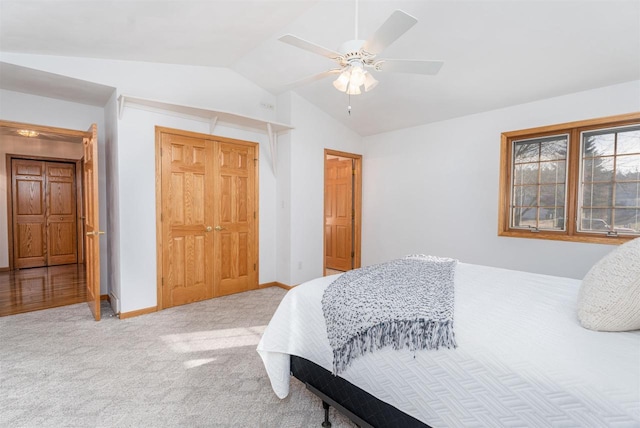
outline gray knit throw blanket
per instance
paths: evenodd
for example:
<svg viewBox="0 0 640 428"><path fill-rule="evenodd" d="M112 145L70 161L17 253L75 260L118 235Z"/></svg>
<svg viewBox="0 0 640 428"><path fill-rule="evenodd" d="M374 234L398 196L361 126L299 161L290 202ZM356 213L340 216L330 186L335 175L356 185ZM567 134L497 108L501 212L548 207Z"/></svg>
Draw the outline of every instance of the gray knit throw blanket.
<svg viewBox="0 0 640 428"><path fill-rule="evenodd" d="M454 276L457 260L427 256L409 256L409 257L346 272L326 288L322 300L322 306L327 327L328 338L333 351L333 374L337 375L346 369L354 358L390 345L396 350L404 348L411 350L437 349L441 346L456 347L453 329L454 299Z"/></svg>

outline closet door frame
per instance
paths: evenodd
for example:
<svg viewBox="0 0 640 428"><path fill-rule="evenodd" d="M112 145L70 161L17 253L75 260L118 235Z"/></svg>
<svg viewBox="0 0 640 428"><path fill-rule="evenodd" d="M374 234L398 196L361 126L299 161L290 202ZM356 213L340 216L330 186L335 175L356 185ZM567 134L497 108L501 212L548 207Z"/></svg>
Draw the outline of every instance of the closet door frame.
<svg viewBox="0 0 640 428"><path fill-rule="evenodd" d="M76 211L77 219L76 223L77 249L77 264L84 264L84 240L80 238L84 236L83 230L84 226L82 206L82 191L83 187L82 178L82 161L77 159L68 159L15 154L6 154L6 162L5 167L6 171L7 195L7 221L9 270L14 270L14 253L13 230L13 196L12 173L12 160L18 159L48 162L52 162L71 163L75 164L76 205Z"/></svg>

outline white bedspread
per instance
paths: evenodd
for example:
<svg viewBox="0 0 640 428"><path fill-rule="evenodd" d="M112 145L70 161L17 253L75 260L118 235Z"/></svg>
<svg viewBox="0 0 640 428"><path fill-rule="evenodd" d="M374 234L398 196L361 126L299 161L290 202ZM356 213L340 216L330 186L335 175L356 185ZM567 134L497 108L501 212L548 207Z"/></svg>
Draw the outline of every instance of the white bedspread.
<svg viewBox="0 0 640 428"><path fill-rule="evenodd" d="M640 332L609 333L589 331L581 327L576 317L576 300L580 281L576 280L459 263L455 279L455 331L458 349L414 352L384 349L357 359L341 376L353 384L401 410L434 427L523 427L640 427ZM257 346L277 397L285 398L289 391L289 354L303 357L331 371L332 358L320 301L324 290L337 276L315 279L291 290L284 298Z"/></svg>

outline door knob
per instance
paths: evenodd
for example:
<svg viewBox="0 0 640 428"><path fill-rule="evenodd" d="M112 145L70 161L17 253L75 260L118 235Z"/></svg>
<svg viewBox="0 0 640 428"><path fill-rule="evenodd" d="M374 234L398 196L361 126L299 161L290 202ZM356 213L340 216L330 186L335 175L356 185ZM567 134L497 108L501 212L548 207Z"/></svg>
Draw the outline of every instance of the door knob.
<svg viewBox="0 0 640 428"><path fill-rule="evenodd" d="M105 234L105 232L103 231L95 231L91 232L86 232L86 235L89 236L96 236Z"/></svg>
<svg viewBox="0 0 640 428"><path fill-rule="evenodd" d="M211 226L207 226L205 229L206 232L208 232L212 231L212 227Z"/></svg>
<svg viewBox="0 0 640 428"><path fill-rule="evenodd" d="M217 231L221 231L226 229L227 228L218 225L218 226L215 227L216 232Z"/></svg>

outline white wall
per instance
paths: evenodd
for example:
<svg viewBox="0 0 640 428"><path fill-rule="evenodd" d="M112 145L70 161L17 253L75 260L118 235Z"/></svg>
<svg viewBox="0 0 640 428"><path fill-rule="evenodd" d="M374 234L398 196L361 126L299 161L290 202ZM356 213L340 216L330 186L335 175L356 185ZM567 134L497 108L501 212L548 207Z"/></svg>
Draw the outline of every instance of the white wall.
<svg viewBox="0 0 640 428"><path fill-rule="evenodd" d="M86 131L92 123L96 123L98 127L99 151L102 156L104 152L104 112L102 108L4 90L0 90L0 119L10 121L20 122ZM82 145L71 143L56 143L48 141L36 140L33 145L25 146L24 141L20 142L15 140L3 139L0 149L0 267L8 267L8 240L7 233L6 174L5 153L26 154L63 158L78 159L83 156ZM104 175L104 160L100 160L99 169L100 226L103 230L106 226L106 191ZM101 262L103 266L107 264L106 243L101 240ZM101 276L101 293L105 294L107 290L106 270Z"/></svg>
<svg viewBox="0 0 640 428"><path fill-rule="evenodd" d="M371 264L412 253L424 253L457 258L462 262L488 265L576 278L581 278L596 261L613 248L609 245L591 244L502 237L497 237L498 193L501 132L640 111L640 81L627 83L535 102L365 138L363 197L363 265Z"/></svg>
<svg viewBox="0 0 640 428"><path fill-rule="evenodd" d="M99 172L99 177L104 175L106 184L106 229L108 233L101 242L105 242L107 246L107 265L101 265L101 276L106 273L108 284L108 291L112 308L115 314L120 312L120 303L121 287L119 241L120 232L118 212L119 208L118 163L118 143L117 96L116 90L104 107L105 135L104 170Z"/></svg>
<svg viewBox="0 0 640 428"><path fill-rule="evenodd" d="M289 143L279 147L279 154L289 165L283 165L283 171L278 170L278 186L290 190L288 195L284 192L280 195L278 211L289 210L290 227L288 231L279 229L279 239L290 239L289 254L278 254L278 258L283 257L289 260L289 278L279 276L278 281L291 286L323 275L324 202L324 149L332 149L359 154L363 152L362 138L295 93L290 94L291 123L296 128L291 132ZM288 180L288 183L280 183L280 180Z"/></svg>
<svg viewBox="0 0 640 428"><path fill-rule="evenodd" d="M278 137L277 146L277 157L276 207L276 281L288 285L292 284L291 277L291 236L290 232L291 216L291 142L293 132L288 132ZM291 123L291 112L292 92L287 92L277 97L277 120L282 123Z"/></svg>

